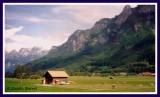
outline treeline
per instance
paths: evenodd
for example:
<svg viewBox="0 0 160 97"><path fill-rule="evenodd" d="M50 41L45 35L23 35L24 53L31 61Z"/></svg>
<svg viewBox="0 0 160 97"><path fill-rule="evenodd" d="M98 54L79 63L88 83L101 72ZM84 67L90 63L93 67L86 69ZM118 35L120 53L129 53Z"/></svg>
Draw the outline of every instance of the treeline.
<svg viewBox="0 0 160 97"><path fill-rule="evenodd" d="M81 69L77 70L72 68L73 69L66 69L62 68L54 69L52 70L63 70L67 72L70 76L111 76L109 75L115 76L119 73L121 72L125 72L129 75L134 75L144 72L150 72L154 73L155 71L155 67L154 65L150 65L145 59L144 61L129 63L125 65L120 66L116 68L112 68L107 66L95 67L97 68L93 67L89 66L91 67L83 66L82 65ZM39 79L43 77L43 75L48 71L46 70L40 70L36 72L32 72L32 69L29 67L24 66L26 65L17 65L16 70L15 68L14 72L6 72L5 75L6 78L11 78L26 79L30 78L31 79ZM95 68L94 69L94 70L91 69Z"/></svg>
<svg viewBox="0 0 160 97"><path fill-rule="evenodd" d="M32 72L32 69L29 67L27 67L23 65L17 65L15 70L13 71L15 72L6 72L5 75L6 78L10 78L25 79L29 79L27 78L34 79L38 79L42 78L44 74L46 71L44 71Z"/></svg>

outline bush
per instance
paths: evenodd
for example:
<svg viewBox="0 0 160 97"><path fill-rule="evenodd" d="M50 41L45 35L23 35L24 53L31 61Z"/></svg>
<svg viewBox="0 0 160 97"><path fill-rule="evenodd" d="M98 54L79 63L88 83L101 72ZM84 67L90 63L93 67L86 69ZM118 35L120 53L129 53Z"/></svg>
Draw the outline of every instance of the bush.
<svg viewBox="0 0 160 97"><path fill-rule="evenodd" d="M41 77L41 76L37 74L35 75L31 75L30 78L33 79L40 79Z"/></svg>

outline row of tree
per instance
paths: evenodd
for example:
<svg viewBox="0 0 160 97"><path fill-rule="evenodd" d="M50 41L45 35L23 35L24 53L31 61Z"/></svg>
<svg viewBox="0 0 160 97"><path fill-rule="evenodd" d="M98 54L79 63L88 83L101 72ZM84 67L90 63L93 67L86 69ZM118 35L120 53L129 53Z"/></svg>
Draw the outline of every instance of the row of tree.
<svg viewBox="0 0 160 97"><path fill-rule="evenodd" d="M29 78L34 79L38 79L42 77L43 77L44 71L40 71L33 73L35 72L32 72L30 67L28 67L21 65L17 65L15 70L13 71L15 72L6 72L5 75L6 78L12 78L23 79L27 79Z"/></svg>
<svg viewBox="0 0 160 97"><path fill-rule="evenodd" d="M154 65L150 65L145 59L144 61L129 63L127 65L121 66L117 68L112 68L107 66L103 66L95 68L95 66L87 66L89 67L82 66L82 68L78 70L71 69L67 69L67 70L60 68L62 69L55 69L58 70L63 70L67 72L70 76L94 76L92 75L101 76L106 76L110 75L114 76L116 73L123 72L128 72L128 74L136 74L144 72L153 72L154 74L155 70L155 66ZM11 72L7 72L5 73L5 77L10 78L27 79L29 78L34 79L38 79L43 77L43 76L46 72L46 70L40 70L36 72L32 72L31 68L29 67L27 67L23 65L17 65L17 66L14 72L13 73ZM94 69L93 71L91 70Z"/></svg>

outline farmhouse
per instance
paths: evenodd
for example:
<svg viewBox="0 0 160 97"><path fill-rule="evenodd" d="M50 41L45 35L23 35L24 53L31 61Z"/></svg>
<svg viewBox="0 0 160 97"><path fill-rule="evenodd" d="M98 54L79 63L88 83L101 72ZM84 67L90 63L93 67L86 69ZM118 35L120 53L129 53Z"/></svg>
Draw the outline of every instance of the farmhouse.
<svg viewBox="0 0 160 97"><path fill-rule="evenodd" d="M56 84L67 83L68 81L68 79L69 75L64 71L47 71L43 77L45 78L42 80L42 84Z"/></svg>

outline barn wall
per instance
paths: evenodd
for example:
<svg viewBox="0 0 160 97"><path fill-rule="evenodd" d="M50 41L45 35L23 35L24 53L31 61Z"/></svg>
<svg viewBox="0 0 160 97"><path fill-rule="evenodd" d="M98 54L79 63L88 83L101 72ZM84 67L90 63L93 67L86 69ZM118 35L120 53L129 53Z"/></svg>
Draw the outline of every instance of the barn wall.
<svg viewBox="0 0 160 97"><path fill-rule="evenodd" d="M45 77L46 84L48 84L52 83L52 79L54 79L49 75L51 74L47 73L43 76Z"/></svg>
<svg viewBox="0 0 160 97"><path fill-rule="evenodd" d="M56 83L58 84L63 81L64 82L68 83L66 82L68 82L68 78L66 77L53 77L53 84L57 84ZM58 82L57 83L57 81L58 81Z"/></svg>

